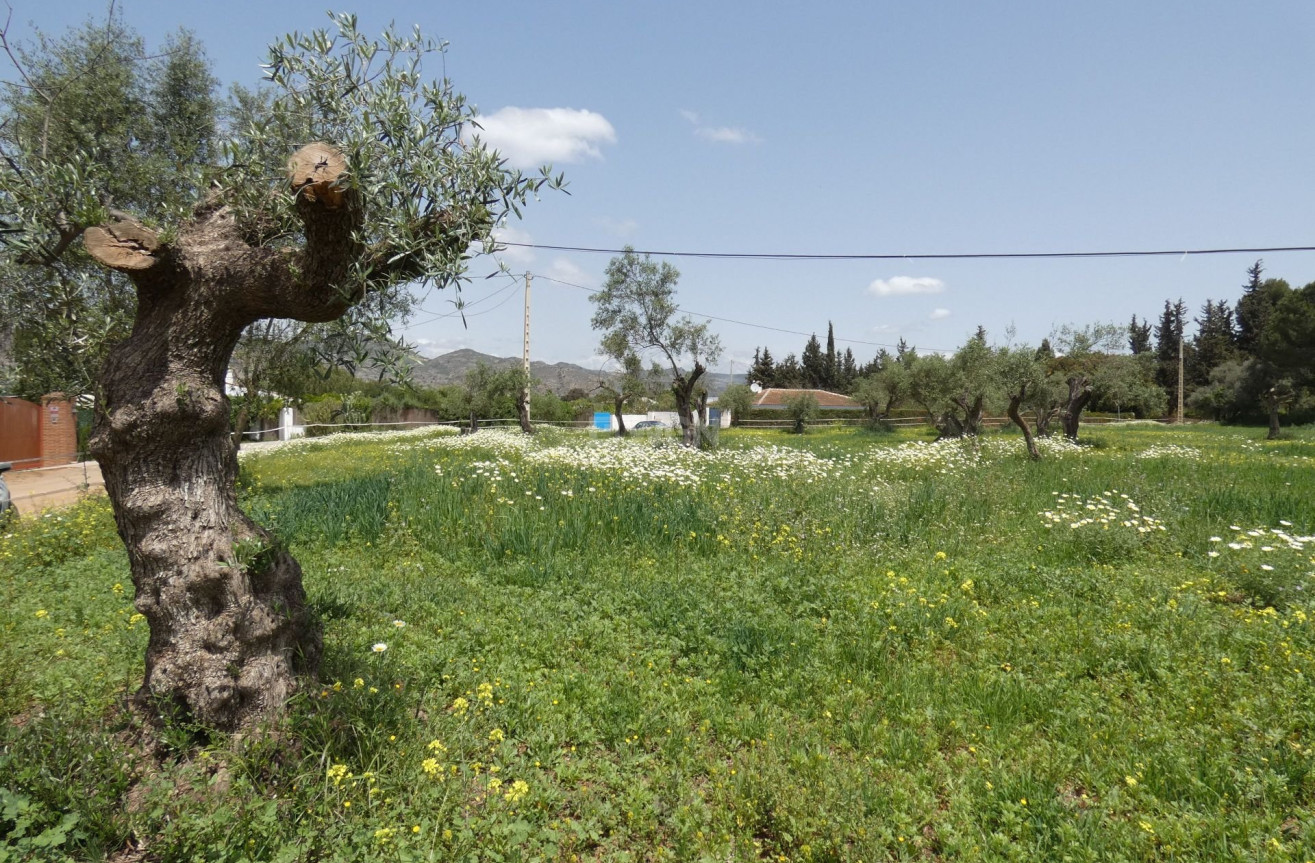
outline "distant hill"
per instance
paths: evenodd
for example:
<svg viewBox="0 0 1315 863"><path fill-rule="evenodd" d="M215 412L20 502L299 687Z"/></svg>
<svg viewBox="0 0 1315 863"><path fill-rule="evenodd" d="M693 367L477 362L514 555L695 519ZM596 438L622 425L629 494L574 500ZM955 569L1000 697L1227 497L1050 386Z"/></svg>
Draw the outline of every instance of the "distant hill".
<svg viewBox="0 0 1315 863"><path fill-rule="evenodd" d="M496 357L468 349L461 349L426 360L413 367L411 373L412 380L417 384L434 387L462 383L467 372L481 362L497 369L517 367L523 360L515 357ZM556 394L563 395L575 387L587 392L596 388L601 380L610 376L570 363L548 363L531 361L531 375Z"/></svg>
<svg viewBox="0 0 1315 863"><path fill-rule="evenodd" d="M416 384L432 387L462 383L466 372L481 362L498 369L519 366L522 360L516 357L496 357L468 349L460 349L419 363L412 368L411 377ZM589 393L604 379L611 380L611 375L570 363L547 363L531 360L531 375L560 397L576 387ZM710 373L705 376L711 395L716 396L732 382L732 377L724 373ZM744 377L736 375L734 380L741 383Z"/></svg>

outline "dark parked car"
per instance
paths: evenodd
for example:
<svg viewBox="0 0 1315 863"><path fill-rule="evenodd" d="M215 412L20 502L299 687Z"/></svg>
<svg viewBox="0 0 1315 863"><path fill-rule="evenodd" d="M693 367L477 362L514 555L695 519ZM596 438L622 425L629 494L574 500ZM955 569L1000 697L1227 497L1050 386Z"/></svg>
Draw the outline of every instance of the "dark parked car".
<svg viewBox="0 0 1315 863"><path fill-rule="evenodd" d="M648 430L666 429L667 428L666 424L660 421L646 420L638 422L634 425L633 430L639 431Z"/></svg>

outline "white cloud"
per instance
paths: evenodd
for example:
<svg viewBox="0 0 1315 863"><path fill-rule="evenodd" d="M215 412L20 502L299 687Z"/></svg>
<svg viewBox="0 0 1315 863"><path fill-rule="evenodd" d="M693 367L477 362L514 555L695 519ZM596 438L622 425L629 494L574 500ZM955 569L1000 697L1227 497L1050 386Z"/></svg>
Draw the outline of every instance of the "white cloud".
<svg viewBox="0 0 1315 863"><path fill-rule="evenodd" d="M922 294L934 294L943 292L945 288L944 282L938 279L930 277L919 277L897 276L887 280L874 280L868 287L868 291L878 296Z"/></svg>
<svg viewBox="0 0 1315 863"><path fill-rule="evenodd" d="M681 109L680 113L685 120L695 127L694 134L698 137L714 142L736 145L761 143L762 139L752 131L739 127L724 126L720 127L708 126L703 125L700 115L695 112Z"/></svg>
<svg viewBox="0 0 1315 863"><path fill-rule="evenodd" d="M469 336L464 335L454 338L427 339L423 338L409 342L422 357L429 359L464 348L477 348Z"/></svg>
<svg viewBox="0 0 1315 863"><path fill-rule="evenodd" d="M745 129L737 127L701 127L695 130L695 134L700 137L717 143L740 144L761 143L761 139L755 134Z"/></svg>
<svg viewBox="0 0 1315 863"><path fill-rule="evenodd" d="M568 357L562 361L575 364L588 369L604 371L615 369L616 363L611 357L601 353L593 353L586 355L576 355L572 357Z"/></svg>
<svg viewBox="0 0 1315 863"><path fill-rule="evenodd" d="M588 110L565 108L522 108L510 106L478 119L482 130L476 133L484 143L500 152L513 167L534 168L546 163L570 163L602 158L600 145L616 143L616 133L610 122L600 114Z"/></svg>
<svg viewBox="0 0 1315 863"><path fill-rule="evenodd" d="M592 279L585 271L571 260L564 258L556 258L551 262L544 275L550 278L576 285L591 287Z"/></svg>
<svg viewBox="0 0 1315 863"><path fill-rule="evenodd" d="M929 319L934 320L940 320L949 317L951 314L950 310L943 308L936 308L929 314Z"/></svg>

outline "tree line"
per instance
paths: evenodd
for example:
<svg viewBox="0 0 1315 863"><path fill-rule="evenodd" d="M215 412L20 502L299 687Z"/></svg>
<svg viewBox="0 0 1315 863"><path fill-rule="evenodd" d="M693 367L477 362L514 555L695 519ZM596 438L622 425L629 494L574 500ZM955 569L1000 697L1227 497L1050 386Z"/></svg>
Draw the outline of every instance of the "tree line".
<svg viewBox="0 0 1315 863"><path fill-rule="evenodd" d="M829 321L825 352L815 333L811 335L798 357L791 352L778 362L767 347L755 348L754 359L746 376L747 383L756 383L762 387L818 389L842 393L850 391L860 376L877 370L872 363L862 367L857 365L852 349L846 348L843 353L837 353L833 324Z"/></svg>
<svg viewBox="0 0 1315 863"><path fill-rule="evenodd" d="M1014 346L1011 332L1003 345L990 346L983 327L951 355L921 354L902 339L893 352L884 348L866 364L857 365L850 349L838 354L830 322L825 352L814 333L797 358L792 352L778 363L766 347L756 349L746 382L764 387L823 389L847 394L859 401L874 421L902 408L921 412L944 435L976 434L984 411L1023 411L1031 416L1031 432L1046 436L1056 421L1074 439L1085 409L1153 418L1174 412L1181 384L1184 406L1196 416L1230 422L1264 421L1272 438L1280 433L1280 414L1310 407L1315 386L1315 282L1295 290L1284 279L1264 278L1263 260L1247 269L1247 279L1236 301L1208 299L1194 319L1195 332L1188 334L1188 308L1182 300L1165 302L1157 324L1133 315L1126 326L1109 323L1062 327L1033 348Z"/></svg>

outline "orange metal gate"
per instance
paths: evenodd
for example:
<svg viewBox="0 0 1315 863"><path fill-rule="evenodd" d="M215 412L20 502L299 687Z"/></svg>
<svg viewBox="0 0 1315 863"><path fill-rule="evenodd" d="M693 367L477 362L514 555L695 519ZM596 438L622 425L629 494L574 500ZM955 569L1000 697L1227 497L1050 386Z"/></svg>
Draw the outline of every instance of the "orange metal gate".
<svg viewBox="0 0 1315 863"><path fill-rule="evenodd" d="M36 468L41 465L40 407L30 402L15 398L0 398L0 460L14 463L14 469Z"/></svg>

